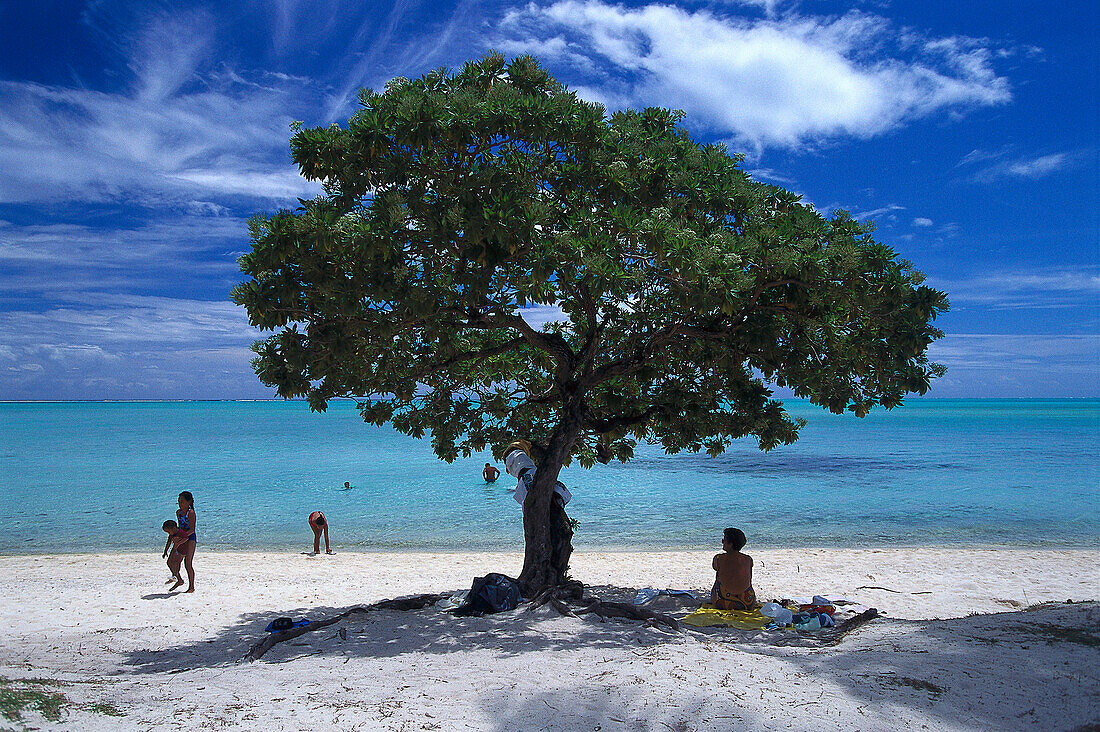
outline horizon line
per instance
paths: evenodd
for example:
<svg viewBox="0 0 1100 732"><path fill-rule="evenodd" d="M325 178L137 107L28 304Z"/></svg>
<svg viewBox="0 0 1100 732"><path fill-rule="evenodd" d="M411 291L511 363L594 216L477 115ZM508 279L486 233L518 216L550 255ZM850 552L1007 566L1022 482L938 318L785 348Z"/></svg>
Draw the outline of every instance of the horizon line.
<svg viewBox="0 0 1100 732"><path fill-rule="evenodd" d="M275 403L296 402L309 402L304 398L284 399L280 398L163 398L124 398L120 399L0 399L0 404L94 404L157 403L250 403L271 402ZM949 397L915 396L912 400L927 401L1074 401L1100 400L1100 395L1095 396L1019 396L997 397ZM778 397L775 401L810 401L805 397ZM354 402L363 400L349 397L343 397L330 400Z"/></svg>

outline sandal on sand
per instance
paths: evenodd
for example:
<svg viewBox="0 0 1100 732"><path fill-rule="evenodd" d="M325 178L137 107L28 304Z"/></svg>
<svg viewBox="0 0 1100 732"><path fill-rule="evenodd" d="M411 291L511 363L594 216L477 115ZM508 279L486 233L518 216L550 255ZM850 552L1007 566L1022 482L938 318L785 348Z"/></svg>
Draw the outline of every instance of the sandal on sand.
<svg viewBox="0 0 1100 732"><path fill-rule="evenodd" d="M287 617L280 617L273 620L265 629L266 632L281 632L304 626L311 622L307 619L303 619L296 622L291 618Z"/></svg>

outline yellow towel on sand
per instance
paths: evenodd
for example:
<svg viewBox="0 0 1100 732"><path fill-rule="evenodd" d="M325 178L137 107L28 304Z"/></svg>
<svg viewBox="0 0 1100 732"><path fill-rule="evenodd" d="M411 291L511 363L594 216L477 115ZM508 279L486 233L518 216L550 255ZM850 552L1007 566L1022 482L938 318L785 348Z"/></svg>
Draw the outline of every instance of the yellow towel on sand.
<svg viewBox="0 0 1100 732"><path fill-rule="evenodd" d="M698 627L725 626L748 630L761 629L772 622L772 618L762 615L759 610L747 611L721 610L716 608L709 604L705 604L684 618L681 622Z"/></svg>

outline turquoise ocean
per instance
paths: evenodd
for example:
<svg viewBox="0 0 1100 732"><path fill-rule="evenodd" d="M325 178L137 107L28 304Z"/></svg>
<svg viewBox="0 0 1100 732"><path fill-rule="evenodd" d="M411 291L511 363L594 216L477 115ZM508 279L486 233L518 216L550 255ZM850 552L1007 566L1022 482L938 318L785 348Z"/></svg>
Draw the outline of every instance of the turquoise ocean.
<svg viewBox="0 0 1100 732"><path fill-rule="evenodd" d="M160 550L165 540L159 524L173 515L179 491L195 493L200 550L307 549L313 540L305 519L313 509L326 512L337 551L430 549L436 551L521 550L521 511L509 491L515 481L503 473L495 484L486 484L480 474L489 454L445 464L434 457L429 442L363 423L351 402L334 403L324 414L312 414L304 402L0 403L0 554ZM809 420L798 443L762 453L747 439L716 460L700 454L665 455L658 446L641 445L630 463L563 470L562 479L574 493L568 511L578 522L576 549L716 548L725 525L744 528L752 547L983 545L1062 547L1100 547L1100 400L917 400L892 411L877 411L865 418L831 415L804 401L787 400L788 411Z"/></svg>

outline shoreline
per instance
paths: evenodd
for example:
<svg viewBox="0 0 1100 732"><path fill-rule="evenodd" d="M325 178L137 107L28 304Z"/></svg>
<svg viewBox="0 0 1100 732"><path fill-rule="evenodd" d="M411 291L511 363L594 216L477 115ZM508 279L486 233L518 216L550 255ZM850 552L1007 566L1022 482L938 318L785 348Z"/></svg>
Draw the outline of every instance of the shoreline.
<svg viewBox="0 0 1100 732"><path fill-rule="evenodd" d="M1055 552L1096 552L1100 557L1100 544L1014 544L950 543L945 542L932 544L879 544L839 545L819 544L755 545L747 547L748 552L808 552L819 551L842 552L896 552L934 550L952 551ZM357 555L523 555L523 547L496 549L458 548L418 548L366 546L333 546L335 553ZM18 552L0 550L0 559L28 557L125 556L149 556L161 549L151 547L146 549L124 548L111 548L92 551L84 549L65 551ZM715 553L721 551L720 546L687 546L672 545L641 548L607 547L574 547L573 556L594 554ZM265 555L299 554L309 550L308 540L291 544L267 547L232 547L213 544L199 545L199 555Z"/></svg>

